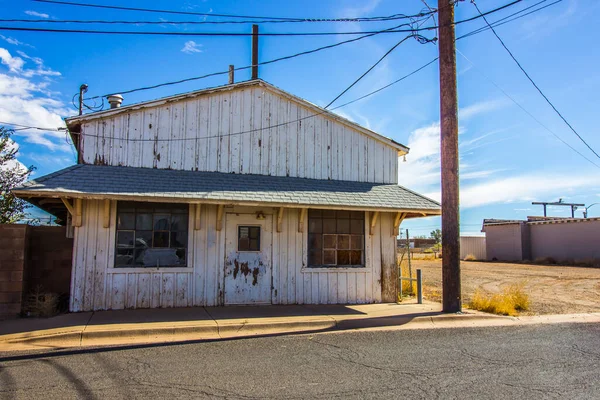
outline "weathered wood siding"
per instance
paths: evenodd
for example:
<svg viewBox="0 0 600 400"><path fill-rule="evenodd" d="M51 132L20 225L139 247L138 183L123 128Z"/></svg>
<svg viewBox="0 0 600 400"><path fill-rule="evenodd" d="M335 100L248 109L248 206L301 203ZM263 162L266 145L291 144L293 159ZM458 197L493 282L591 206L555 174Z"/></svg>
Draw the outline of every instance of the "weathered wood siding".
<svg viewBox="0 0 600 400"><path fill-rule="evenodd" d="M190 209L188 256L188 268L112 268L114 263L116 202L112 202L110 228L103 228L103 204L98 201L84 201L83 225L75 230L70 311L79 311L111 309L201 306L223 305L223 298L225 229L216 231L216 206L202 205L201 230L193 230L193 209ZM314 269L306 268L307 252L307 232L298 233L298 209L285 209L280 234L273 226L273 281L272 304L349 304L382 302L382 272L394 266L396 237L392 233L393 213L381 213L373 235L365 235L366 257L366 268L354 268L340 269L330 268ZM230 208L227 212L253 213L260 210L267 214L274 214L271 208ZM370 215L367 213L364 230L368 233ZM309 226L305 219L304 227Z"/></svg>
<svg viewBox="0 0 600 400"><path fill-rule="evenodd" d="M182 100L151 108L139 109L86 123L82 127L81 148L84 163L140 167L256 174L384 183L397 183L398 154L396 149L347 125L322 115L311 117L315 112L297 102L262 87L253 87L209 94L195 98Z"/></svg>

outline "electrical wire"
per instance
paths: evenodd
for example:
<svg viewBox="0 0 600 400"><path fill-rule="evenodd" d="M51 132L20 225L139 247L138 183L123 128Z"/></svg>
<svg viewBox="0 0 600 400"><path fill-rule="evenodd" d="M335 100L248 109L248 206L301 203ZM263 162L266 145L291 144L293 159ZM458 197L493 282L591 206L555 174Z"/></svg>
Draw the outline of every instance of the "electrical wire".
<svg viewBox="0 0 600 400"><path fill-rule="evenodd" d="M369 73L380 63L391 53L399 46L407 40L415 35L408 35L397 43L391 48L376 62L350 85L345 89L324 107L324 109L328 109L331 105L341 97L361 80Z"/></svg>
<svg viewBox="0 0 600 400"><path fill-rule="evenodd" d="M355 42L363 39L377 35L396 28L395 26L387 29L366 35L313 49L274 59L268 61L260 62L256 65L262 66L282 61L332 48L349 43ZM221 75L225 75L229 73L229 70L206 74L201 76L188 78L176 81L172 81L154 85L123 91L114 92L86 98L83 100L90 100L107 97L108 96L115 93L126 94L168 86L207 78ZM239 71L252 68L252 64L246 66L234 68L234 71Z"/></svg>
<svg viewBox="0 0 600 400"><path fill-rule="evenodd" d="M408 16L401 14L396 14L391 16L377 17L336 18L304 18L261 16L234 15L230 14L200 13L200 12L153 9L118 6L104 5L85 3L81 3L52 0L33 0L38 2L63 5L118 10L168 14L187 15L192 15L208 17L236 18L259 19L269 21L307 22L359 22L378 21L394 19L410 18L413 16ZM421 16L419 13L417 16Z"/></svg>
<svg viewBox="0 0 600 400"><path fill-rule="evenodd" d="M63 131L67 129L66 127L50 128L45 128L33 126L24 125L13 123L0 121L0 124L19 127L25 129L33 129L47 131Z"/></svg>
<svg viewBox="0 0 600 400"><path fill-rule="evenodd" d="M498 20L491 23L492 27L497 27L516 20L522 18L526 16L542 10L551 6L559 3L564 0L557 0L551 3L539 8L518 16L517 15L523 13L523 12L539 5L548 1L549 0L543 0L539 2L516 12ZM457 40L474 35L480 33L484 31L490 30L490 27L486 25L476 30L470 32L457 38ZM514 19L510 17L516 16Z"/></svg>
<svg viewBox="0 0 600 400"><path fill-rule="evenodd" d="M510 100L529 116L543 128L552 135L558 140L567 146L573 151L586 160L600 169L600 165L597 164L568 143L557 134L549 128L537 118L501 87L488 76L485 73L481 72L482 75L499 90ZM467 61L473 66L476 66L471 60L458 49L456 49L457 53L458 53Z"/></svg>
<svg viewBox="0 0 600 400"><path fill-rule="evenodd" d="M252 36L252 33L238 32L169 32L147 31L116 31L94 30L64 29L32 28L0 26L0 31L22 31L33 32L56 33L104 34L129 35L175 36L214 37L241 37ZM258 36L284 36L288 37L301 36L320 36L343 35L351 35L379 33L389 33L406 32L404 33L435 30L439 28L439 26L390 30L382 31L364 31L342 32L281 32L259 33ZM481 18L485 15L494 13L518 3L523 0L515 0L509 3L489 11L481 15L454 22L454 26L475 20Z"/></svg>
<svg viewBox="0 0 600 400"><path fill-rule="evenodd" d="M474 0L472 2L472 3L483 18L486 23L504 48L506 50L513 60L528 79L546 101L577 137L584 143L586 147L600 159L600 155L593 149L573 127L559 111L539 87L527 72L522 66L513 54L508 48L504 42L499 36L494 29L483 15Z"/></svg>

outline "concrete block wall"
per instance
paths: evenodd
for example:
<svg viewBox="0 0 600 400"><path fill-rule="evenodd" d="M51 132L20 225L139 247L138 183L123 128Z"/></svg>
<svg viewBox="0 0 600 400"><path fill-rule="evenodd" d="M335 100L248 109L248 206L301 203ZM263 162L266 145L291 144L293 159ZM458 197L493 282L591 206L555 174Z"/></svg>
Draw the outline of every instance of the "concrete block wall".
<svg viewBox="0 0 600 400"><path fill-rule="evenodd" d="M66 227L38 226L31 226L20 224L0 224L0 319L15 317L21 312L25 296L40 285L43 292L55 293L60 295L69 293L72 259L73 239L66 238Z"/></svg>
<svg viewBox="0 0 600 400"><path fill-rule="evenodd" d="M0 318L4 318L18 315L21 311L24 285L24 274L27 262L28 246L28 225L11 225L0 225Z"/></svg>

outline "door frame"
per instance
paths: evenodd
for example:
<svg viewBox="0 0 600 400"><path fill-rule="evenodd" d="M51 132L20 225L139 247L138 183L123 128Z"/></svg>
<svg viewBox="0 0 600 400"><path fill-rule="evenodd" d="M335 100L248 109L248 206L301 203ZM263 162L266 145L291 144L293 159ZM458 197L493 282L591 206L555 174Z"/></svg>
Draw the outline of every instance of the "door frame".
<svg viewBox="0 0 600 400"><path fill-rule="evenodd" d="M270 223L266 220L256 220L256 212L247 211L241 212L230 211L224 213L223 246L222 244L223 258L223 267L221 268L222 280L221 282L223 290L222 297L222 304L227 307L226 295L226 282L227 276L226 272L228 255L227 252L227 246L228 240L227 236L228 226L228 218L235 217L254 217L254 222L245 223L242 221L235 221L236 233L240 226L259 226L262 228L269 226L270 230L269 233L271 237L269 248L267 252L270 258L270 273L268 278L269 286L269 294L268 298L265 302L240 304L230 303L229 306L273 305L273 286L274 262L273 262L274 218L271 212L260 212L271 219ZM261 237L260 241L262 249L263 242L263 235L266 229L261 229ZM264 249L258 252L249 252L252 253L263 253ZM237 233L234 240L237 246Z"/></svg>

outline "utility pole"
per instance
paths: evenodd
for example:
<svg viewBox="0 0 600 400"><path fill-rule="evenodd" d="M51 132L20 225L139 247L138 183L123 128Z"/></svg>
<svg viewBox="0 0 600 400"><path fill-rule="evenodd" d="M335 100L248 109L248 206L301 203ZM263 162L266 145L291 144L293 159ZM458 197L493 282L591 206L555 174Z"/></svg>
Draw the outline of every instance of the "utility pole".
<svg viewBox="0 0 600 400"><path fill-rule="evenodd" d="M258 79L258 55L259 37L258 33L259 29L258 25L252 25L252 58L251 79L254 80Z"/></svg>
<svg viewBox="0 0 600 400"><path fill-rule="evenodd" d="M442 229L442 253L443 311L450 313L462 311L461 291L459 225L459 168L458 145L458 111L456 65L454 14L454 0L438 0L439 52L440 86L441 159Z"/></svg>
<svg viewBox="0 0 600 400"><path fill-rule="evenodd" d="M83 113L83 95L87 92L88 86L87 84L81 84L79 90L79 115L82 115Z"/></svg>

